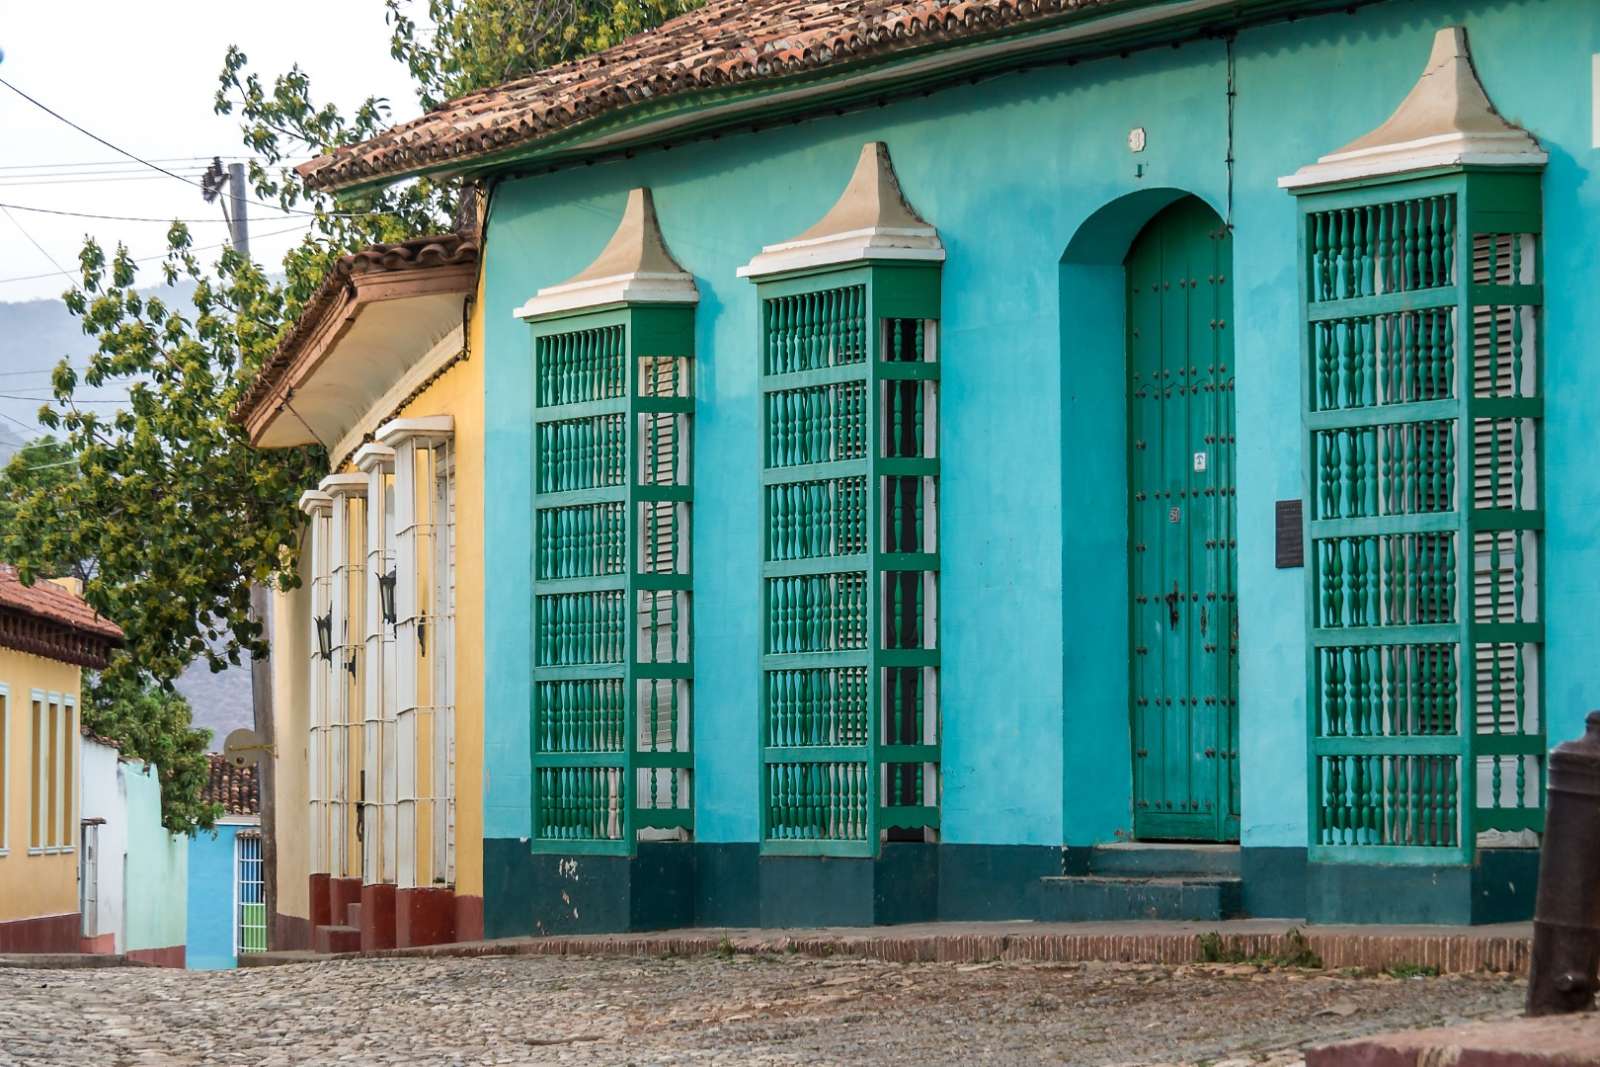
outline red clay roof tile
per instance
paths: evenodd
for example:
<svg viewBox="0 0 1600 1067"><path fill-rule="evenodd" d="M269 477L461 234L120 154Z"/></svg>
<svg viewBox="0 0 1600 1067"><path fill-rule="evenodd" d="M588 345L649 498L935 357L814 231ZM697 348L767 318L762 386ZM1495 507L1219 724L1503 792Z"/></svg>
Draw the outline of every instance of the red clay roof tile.
<svg viewBox="0 0 1600 1067"><path fill-rule="evenodd" d="M501 151L521 147L639 103L686 95L739 82L754 87L813 71L1057 21L1096 9L1134 6L1135 0L713 0L703 7L596 54L547 68L532 76L468 94L360 144L340 148L298 168L310 188L333 189L398 177L433 167L466 164Z"/></svg>
<svg viewBox="0 0 1600 1067"><path fill-rule="evenodd" d="M259 787L256 769L250 766L240 768L235 766L221 754L208 753L209 773L207 783L202 787L201 798L203 802L220 804L227 815L260 815Z"/></svg>
<svg viewBox="0 0 1600 1067"><path fill-rule="evenodd" d="M0 609L8 609L71 628L82 634L121 643L124 634L120 627L101 616L80 597L59 586L42 579L30 586L22 583L16 567L9 564L0 564Z"/></svg>

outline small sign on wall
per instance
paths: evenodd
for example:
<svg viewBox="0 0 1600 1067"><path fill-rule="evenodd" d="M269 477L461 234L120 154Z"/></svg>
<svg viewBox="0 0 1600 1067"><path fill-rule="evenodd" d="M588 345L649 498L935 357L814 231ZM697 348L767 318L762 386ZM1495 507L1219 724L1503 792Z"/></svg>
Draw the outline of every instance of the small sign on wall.
<svg viewBox="0 0 1600 1067"><path fill-rule="evenodd" d="M1303 523L1303 508L1301 499L1276 501L1275 506L1275 564L1278 569L1298 568L1304 566Z"/></svg>

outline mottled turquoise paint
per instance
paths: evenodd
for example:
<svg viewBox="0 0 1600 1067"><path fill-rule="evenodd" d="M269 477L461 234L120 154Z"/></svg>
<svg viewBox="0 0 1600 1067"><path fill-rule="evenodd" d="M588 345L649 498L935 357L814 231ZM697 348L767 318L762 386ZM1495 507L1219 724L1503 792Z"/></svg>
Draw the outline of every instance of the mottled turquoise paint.
<svg viewBox="0 0 1600 1067"><path fill-rule="evenodd" d="M512 308L588 264L613 230L630 186L651 185L668 244L700 285L696 430L697 836L702 841L754 841L757 833L758 476L755 289L734 274L762 246L808 228L836 199L864 140L887 140L906 194L945 239L942 491L945 841L992 844L1094 842L1128 829L1123 360L1119 263L1133 234L1165 198L1188 192L1226 211L1226 53L1219 42L1018 74L876 109L510 182L496 189L487 245L487 760L486 836L528 834L530 344ZM1245 846L1305 845L1303 573L1273 568L1272 502L1301 495L1294 203L1275 179L1381 123L1416 81L1438 27L1467 25L1481 74L1501 112L1527 125L1552 152L1546 180L1547 272L1548 669L1551 738L1573 735L1600 690L1586 653L1600 635L1600 471L1590 461L1593 413L1563 398L1600 396L1600 364L1588 354L1600 325L1590 251L1600 239L1599 189L1589 179L1589 57L1600 30L1600 8L1579 0L1453 2L1417 0L1245 31L1236 42L1234 311L1238 373L1243 835ZM1125 139L1133 126L1147 129L1149 149L1133 156Z"/></svg>
<svg viewBox="0 0 1600 1067"><path fill-rule="evenodd" d="M188 855L189 838L169 833L161 824L160 785L153 767L133 762L124 764L127 822L127 849L124 875L126 951L183 947L186 943Z"/></svg>
<svg viewBox="0 0 1600 1067"><path fill-rule="evenodd" d="M236 840L240 827L232 825L219 825L212 831L200 831L189 841L186 966L190 969L229 969L238 965L234 950L234 931Z"/></svg>

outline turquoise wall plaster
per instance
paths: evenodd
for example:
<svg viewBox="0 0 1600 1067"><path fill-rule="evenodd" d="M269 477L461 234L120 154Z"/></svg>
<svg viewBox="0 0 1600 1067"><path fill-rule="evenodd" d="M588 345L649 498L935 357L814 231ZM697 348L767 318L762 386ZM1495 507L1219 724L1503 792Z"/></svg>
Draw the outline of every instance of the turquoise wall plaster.
<svg viewBox="0 0 1600 1067"><path fill-rule="evenodd" d="M238 965L234 949L234 914L235 902L236 840L240 827L236 825L218 825L214 831L200 831L190 840L188 867L186 966L190 969L229 969Z"/></svg>
<svg viewBox="0 0 1600 1067"><path fill-rule="evenodd" d="M126 951L184 946L186 942L188 855L189 838L169 833L161 824L160 786L153 766L130 761L122 764L127 805L127 849L124 879L126 936Z"/></svg>
<svg viewBox="0 0 1600 1067"><path fill-rule="evenodd" d="M908 198L940 231L946 245L942 420L944 839L953 842L1053 844L1107 839L1127 823L1126 654L1122 345L1116 273L1094 268L1120 255L1102 240L1085 263L1065 253L1098 210L1128 194L1159 187L1197 194L1221 212L1226 206L1226 66L1221 43L1205 42L1069 67L1050 67L880 108L507 183L496 190L487 246L487 593L487 837L528 835L530 344L511 311L536 290L586 267L613 230L630 186L651 185L668 243L699 284L696 449L696 818L701 841L748 841L756 838L758 475L754 288L734 274L762 245L795 236L837 198L864 140L887 140ZM1590 608L1600 577L1600 472L1582 462L1591 420L1560 396L1596 396L1600 367L1582 356L1600 310L1569 295L1587 289L1587 251L1600 235L1589 181L1588 59L1600 12L1579 0L1468 3L1420 0L1248 31L1236 42L1235 329L1238 375L1242 729L1245 844L1305 844L1304 572L1273 568L1272 502L1301 496L1295 203L1275 179L1381 123L1416 81L1438 27L1467 24L1486 85L1503 112L1528 124L1553 152L1546 183L1547 269L1570 280L1549 299L1547 464L1552 497L1549 542L1549 687L1552 736L1570 735L1599 693L1579 654L1600 628ZM1125 138L1135 125L1147 129L1149 149L1131 156Z"/></svg>

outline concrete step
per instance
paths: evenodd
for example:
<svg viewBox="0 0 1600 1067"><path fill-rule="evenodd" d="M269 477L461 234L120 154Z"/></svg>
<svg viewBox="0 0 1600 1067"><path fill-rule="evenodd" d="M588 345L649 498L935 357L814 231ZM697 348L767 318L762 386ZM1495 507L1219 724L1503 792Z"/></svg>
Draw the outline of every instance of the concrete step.
<svg viewBox="0 0 1600 1067"><path fill-rule="evenodd" d="M1237 878L1196 876L1137 878L1088 875L1044 878L1042 884L1040 920L1048 922L1076 922L1148 919L1199 921L1218 921L1239 915L1242 910L1242 881Z"/></svg>
<svg viewBox="0 0 1600 1067"><path fill-rule="evenodd" d="M1241 876L1241 855L1238 845L1206 844L1174 844L1134 842L1097 846L1084 850L1068 849L1066 874L1132 878L1203 877L1237 878Z"/></svg>
<svg viewBox="0 0 1600 1067"><path fill-rule="evenodd" d="M360 952L360 930L355 927L338 925L334 926L326 926L318 925L313 932L313 950L321 954L355 952Z"/></svg>

